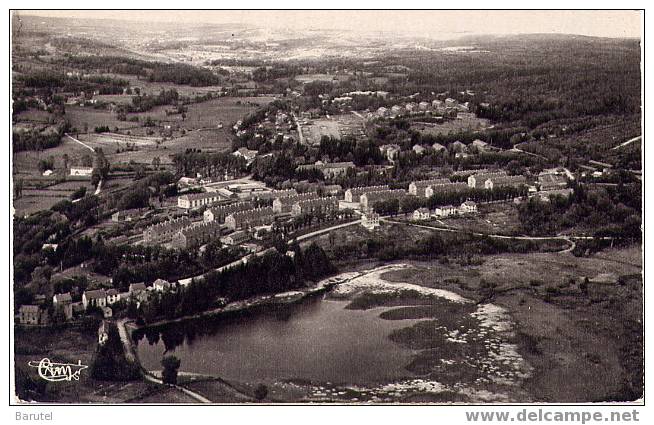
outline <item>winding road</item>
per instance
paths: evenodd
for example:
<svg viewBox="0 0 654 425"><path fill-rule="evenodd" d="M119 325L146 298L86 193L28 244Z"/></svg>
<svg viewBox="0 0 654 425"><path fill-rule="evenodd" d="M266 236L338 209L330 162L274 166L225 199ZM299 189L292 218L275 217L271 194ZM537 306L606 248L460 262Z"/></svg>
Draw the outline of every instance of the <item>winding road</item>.
<svg viewBox="0 0 654 425"><path fill-rule="evenodd" d="M553 240L562 240L570 243L570 247L558 252L560 253L571 252L576 246L576 240L613 240L616 238L608 237L580 236L568 235L546 236L513 236L494 234L489 234L478 232L472 232L461 229L457 229L448 227L440 227L424 225L410 222L393 220L389 220L388 217L381 217L380 220L389 223L406 225L426 229L454 233L465 233L476 236L483 236L497 239L520 240L534 241Z"/></svg>

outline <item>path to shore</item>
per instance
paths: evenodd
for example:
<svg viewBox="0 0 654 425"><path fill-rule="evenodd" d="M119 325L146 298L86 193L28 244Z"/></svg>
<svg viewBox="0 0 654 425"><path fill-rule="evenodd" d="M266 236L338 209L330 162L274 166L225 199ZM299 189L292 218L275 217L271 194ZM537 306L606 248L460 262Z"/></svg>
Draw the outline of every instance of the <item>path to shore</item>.
<svg viewBox="0 0 654 425"><path fill-rule="evenodd" d="M151 374L141 366L135 352L134 347L130 339L129 334L125 326L127 321L124 317L116 322L123 347L126 359L139 365L143 371L143 376L146 381L164 385L163 381ZM201 403L212 403L210 400L197 393L178 385L170 385Z"/></svg>

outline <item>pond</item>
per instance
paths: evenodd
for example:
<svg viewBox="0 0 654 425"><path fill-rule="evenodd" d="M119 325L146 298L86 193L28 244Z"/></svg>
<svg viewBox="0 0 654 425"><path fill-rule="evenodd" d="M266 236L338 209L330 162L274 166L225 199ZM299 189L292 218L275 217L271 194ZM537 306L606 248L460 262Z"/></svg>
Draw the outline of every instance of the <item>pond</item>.
<svg viewBox="0 0 654 425"><path fill-rule="evenodd" d="M354 310L346 308L348 301L312 297L293 304L271 307L225 319L204 324L203 329L198 329L198 323L172 327L165 330L156 344L150 344L146 337L139 343L138 351L141 362L148 369L161 369L160 362L164 353L173 354L181 360L181 371L219 376L223 378L250 382L299 379L326 382L341 382L360 383L383 382L413 375L403 368L412 360L413 352L394 343L388 337L392 331L404 327L408 321L381 320L378 315L387 309ZM185 333L183 342L177 346L173 335L165 335L181 331Z"/></svg>
<svg viewBox="0 0 654 425"><path fill-rule="evenodd" d="M410 271L411 266L395 264L361 272L345 273L334 278L339 284L326 294L311 296L295 303L271 305L211 318L199 319L148 330L143 334L135 333L140 361L147 370L160 370L163 355L173 354L181 360L180 371L215 376L231 381L255 384L259 383L301 386L305 392L301 401L434 401L446 394L446 401L499 402L524 401L521 382L530 375L530 367L518 353L511 318L504 309L493 304L478 304L450 291L403 282L389 281L384 278L385 273L398 270Z"/></svg>

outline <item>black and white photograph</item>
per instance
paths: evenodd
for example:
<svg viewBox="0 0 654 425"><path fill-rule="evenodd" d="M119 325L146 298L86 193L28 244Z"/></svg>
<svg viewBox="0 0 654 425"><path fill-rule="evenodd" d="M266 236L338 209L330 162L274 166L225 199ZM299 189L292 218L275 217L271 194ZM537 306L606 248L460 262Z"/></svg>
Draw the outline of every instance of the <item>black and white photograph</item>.
<svg viewBox="0 0 654 425"><path fill-rule="evenodd" d="M644 154L644 10L387 10L12 9L7 11L8 166L7 296L10 406L87 405L338 405L479 406L553 404L620 407L618 420L605 411L603 421L639 421L635 407L645 403ZM22 408L24 423L40 410ZM468 415L467 422L491 421Z"/></svg>

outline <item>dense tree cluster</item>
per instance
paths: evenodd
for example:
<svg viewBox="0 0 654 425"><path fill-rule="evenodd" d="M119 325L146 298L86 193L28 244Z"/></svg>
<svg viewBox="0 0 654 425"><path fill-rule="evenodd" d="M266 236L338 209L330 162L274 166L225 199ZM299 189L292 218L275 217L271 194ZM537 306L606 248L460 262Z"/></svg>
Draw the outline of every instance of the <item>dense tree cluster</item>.
<svg viewBox="0 0 654 425"><path fill-rule="evenodd" d="M239 174L246 171L246 160L242 157L233 155L227 152L201 152L200 150L188 149L186 152L173 155L172 159L178 175L189 176L194 176L198 173L204 176L212 177L213 176L220 176L226 173L231 174Z"/></svg>
<svg viewBox="0 0 654 425"><path fill-rule="evenodd" d="M408 195L400 199L396 199L384 201L379 201L373 204L373 209L381 215L396 215L400 213L407 214L413 213L417 208L426 207L432 210L439 206L450 205L458 206L463 202L467 200L472 200L478 202L501 201L510 200L516 197L522 197L527 195L527 190L526 186L513 187L507 186L490 190L484 189L468 189L454 192L444 193L437 193L428 198L412 196Z"/></svg>
<svg viewBox="0 0 654 425"><path fill-rule="evenodd" d="M122 94L124 89L129 86L128 81L121 79L116 79L104 76L70 77L58 72L50 70L42 70L33 72L23 75L18 78L25 88L42 89L72 93L79 96L81 93L90 94L97 92L102 95L109 94Z"/></svg>
<svg viewBox="0 0 654 425"><path fill-rule="evenodd" d="M138 95L132 98L132 104L117 108L118 113L123 112L147 112L157 106L168 105L176 105L179 99L179 95L176 89L172 89L168 90L163 90L157 95Z"/></svg>
<svg viewBox="0 0 654 425"><path fill-rule="evenodd" d="M29 150L33 150L40 151L58 146L61 142L61 139L70 128L70 123L66 120L62 120L54 126L51 126L46 129L35 128L30 130L18 130L14 129L12 132L12 144L13 152L17 152Z"/></svg>
<svg viewBox="0 0 654 425"><path fill-rule="evenodd" d="M326 254L321 248L314 244L305 249L295 248L293 258L274 249L261 256L252 258L246 263L221 272L210 272L200 279L195 279L185 288L157 294L149 299L138 313L146 322L164 318L172 319L205 311L215 306L218 299L239 300L259 295L286 291L303 287L310 281L315 281L336 271Z"/></svg>
<svg viewBox="0 0 654 425"><path fill-rule="evenodd" d="M117 56L79 55L68 55L59 61L63 65L99 72L110 72L118 74L136 75L153 82L169 82L182 85L188 85L196 87L218 85L222 83L223 79L209 70L179 63L171 63L153 62Z"/></svg>
<svg viewBox="0 0 654 425"><path fill-rule="evenodd" d="M551 235L565 229L575 229L579 232L587 232L592 236L610 236L633 241L639 241L642 236L641 223L641 199L640 183L634 184L620 184L616 186L587 188L585 184L575 184L573 195L568 199L556 197L549 202L543 202L535 198L519 206L519 215L524 233L532 235Z"/></svg>

